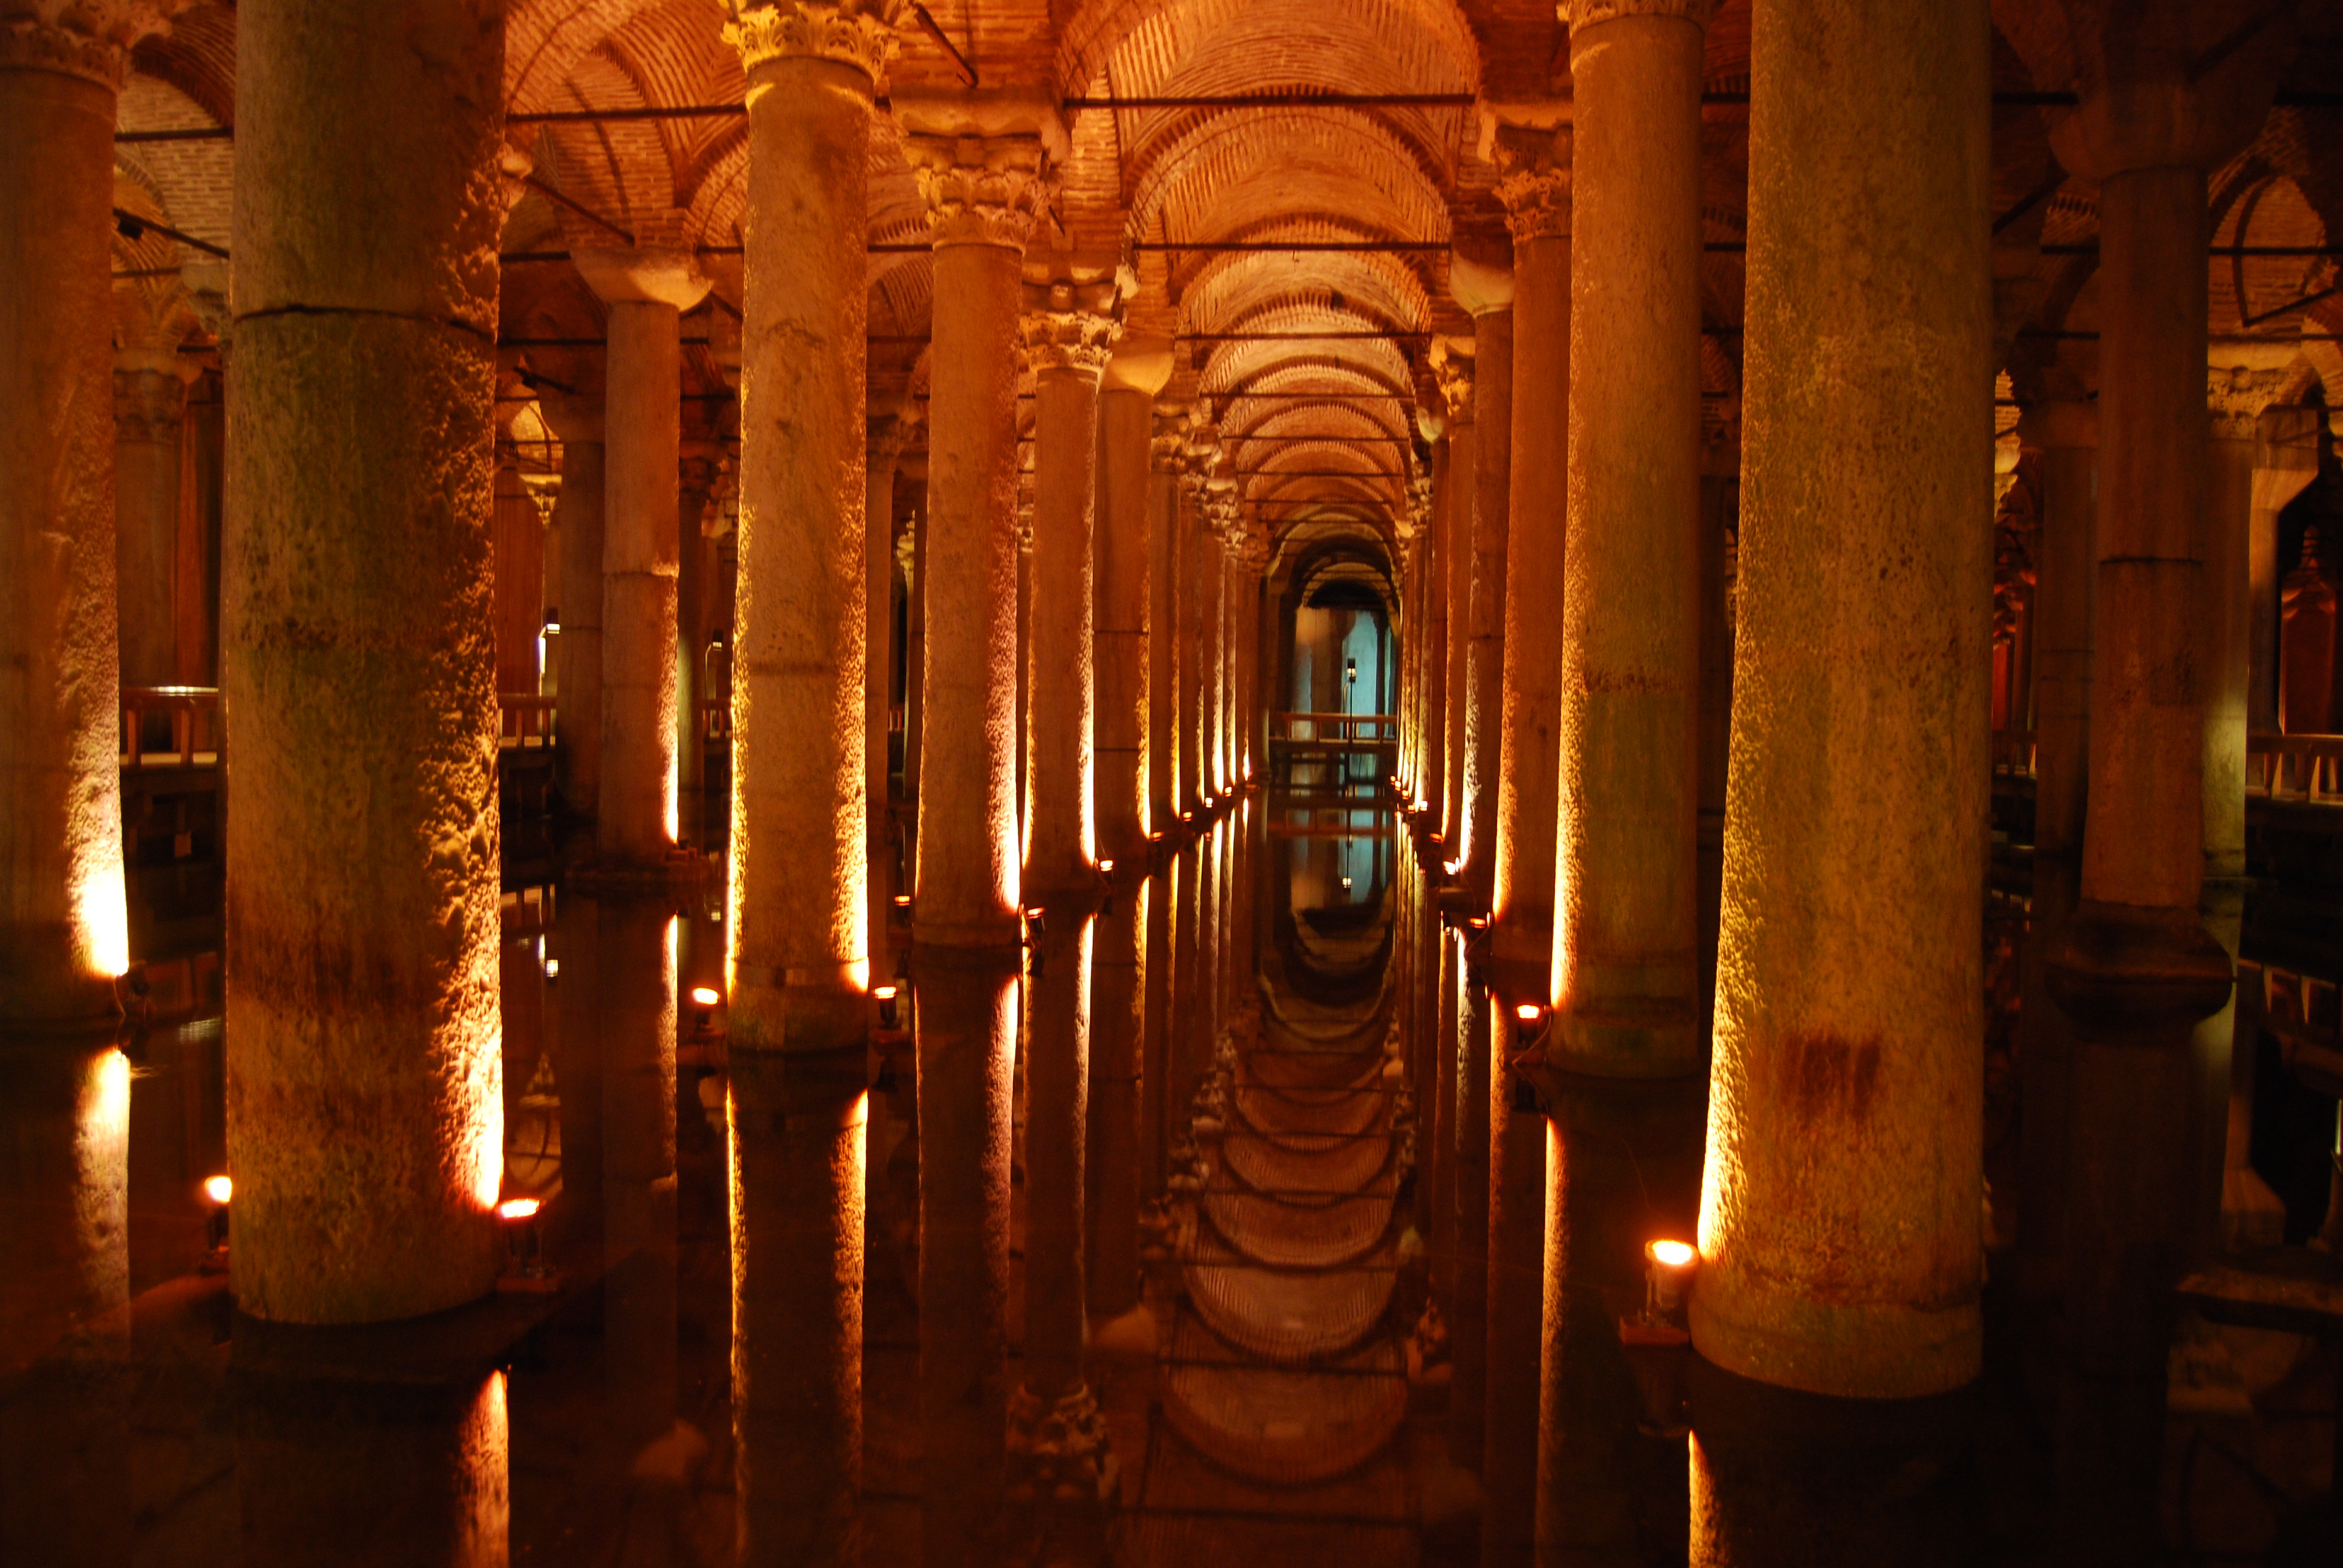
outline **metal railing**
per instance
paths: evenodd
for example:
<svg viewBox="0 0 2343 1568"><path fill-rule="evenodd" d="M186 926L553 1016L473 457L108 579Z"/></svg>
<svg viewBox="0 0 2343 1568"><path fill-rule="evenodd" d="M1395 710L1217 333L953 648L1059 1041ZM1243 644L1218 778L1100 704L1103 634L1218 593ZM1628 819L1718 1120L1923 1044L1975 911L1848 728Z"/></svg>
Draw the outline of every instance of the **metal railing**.
<svg viewBox="0 0 2343 1568"><path fill-rule="evenodd" d="M1995 730L1992 735L1992 769L1995 777L2031 778L2035 776L2036 758L2036 732L2033 730Z"/></svg>
<svg viewBox="0 0 2343 1568"><path fill-rule="evenodd" d="M2262 732L2248 736L2246 778L2246 793L2277 801L2343 806L2343 736Z"/></svg>
<svg viewBox="0 0 2343 1568"><path fill-rule="evenodd" d="M554 747L556 736L557 699L530 694L505 693L499 695L499 747L532 750Z"/></svg>
<svg viewBox="0 0 2343 1568"><path fill-rule="evenodd" d="M224 729L217 688L176 687L124 687L119 693L121 721L119 760L124 769L197 768L216 766L224 752ZM167 746L155 743L167 728Z"/></svg>
<svg viewBox="0 0 2343 1568"><path fill-rule="evenodd" d="M1269 739L1322 744L1393 742L1397 739L1397 718L1392 715L1298 712L1269 714Z"/></svg>

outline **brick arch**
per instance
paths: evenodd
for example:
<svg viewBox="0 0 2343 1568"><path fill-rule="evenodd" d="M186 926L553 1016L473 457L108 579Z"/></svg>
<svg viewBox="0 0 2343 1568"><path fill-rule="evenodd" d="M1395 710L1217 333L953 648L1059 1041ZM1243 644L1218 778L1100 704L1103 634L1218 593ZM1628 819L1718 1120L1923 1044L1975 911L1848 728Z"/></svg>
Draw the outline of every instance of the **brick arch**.
<svg viewBox="0 0 2343 1568"><path fill-rule="evenodd" d="M1464 91L1478 91L1483 78L1481 45L1463 6L1454 0L1344 0L1341 5L1271 0L1090 0L1062 27L1056 69L1058 84L1071 96L1103 77L1114 63L1142 68L1145 60L1193 57L1197 43L1242 17L1291 34L1338 16L1362 40L1383 44L1387 55L1403 61L1417 51L1442 56ZM1255 62L1260 85L1308 85L1359 91L1359 78L1317 81L1320 71L1341 63L1295 57ZM1140 83L1124 78L1114 85L1124 91L1139 89Z"/></svg>

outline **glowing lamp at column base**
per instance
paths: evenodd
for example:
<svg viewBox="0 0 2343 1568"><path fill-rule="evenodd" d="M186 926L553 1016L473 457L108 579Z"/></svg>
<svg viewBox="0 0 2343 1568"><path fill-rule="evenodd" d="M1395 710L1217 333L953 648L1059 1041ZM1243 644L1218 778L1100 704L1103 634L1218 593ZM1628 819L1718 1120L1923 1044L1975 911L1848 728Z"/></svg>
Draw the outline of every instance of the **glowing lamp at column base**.
<svg viewBox="0 0 2343 1568"><path fill-rule="evenodd" d="M534 1196L518 1195L502 1199L493 1210L507 1236L508 1267L498 1282L498 1291L539 1293L558 1290L558 1276L545 1261L539 1221L542 1201Z"/></svg>
<svg viewBox="0 0 2343 1568"><path fill-rule="evenodd" d="M699 986L690 989L689 997L694 1008L694 1037L699 1039L709 1039L715 1034L714 1013L723 1000L721 993L710 986Z"/></svg>
<svg viewBox="0 0 2343 1568"><path fill-rule="evenodd" d="M1693 1245L1680 1241L1662 1239L1646 1243L1647 1317L1673 1317L1680 1312L1699 1264L1699 1254Z"/></svg>
<svg viewBox="0 0 2343 1568"><path fill-rule="evenodd" d="M226 1174L216 1174L205 1179L201 1184L201 1193L206 1206L206 1249L207 1253L224 1261L216 1264L207 1259L204 1271L213 1271L223 1265L229 1242L229 1207L233 1193L233 1181Z"/></svg>
<svg viewBox="0 0 2343 1568"><path fill-rule="evenodd" d="M1690 1336L1682 1321L1683 1302L1700 1259L1691 1244L1671 1240L1658 1240L1645 1244L1647 1300L1643 1315L1619 1320L1620 1342L1636 1383L1642 1408L1638 1427L1648 1435L1674 1439L1690 1431L1686 1407L1686 1365L1690 1353Z"/></svg>
<svg viewBox="0 0 2343 1568"><path fill-rule="evenodd" d="M900 1028L900 988L892 983L874 988L870 993L877 1004L879 1027L884 1030L893 1030Z"/></svg>

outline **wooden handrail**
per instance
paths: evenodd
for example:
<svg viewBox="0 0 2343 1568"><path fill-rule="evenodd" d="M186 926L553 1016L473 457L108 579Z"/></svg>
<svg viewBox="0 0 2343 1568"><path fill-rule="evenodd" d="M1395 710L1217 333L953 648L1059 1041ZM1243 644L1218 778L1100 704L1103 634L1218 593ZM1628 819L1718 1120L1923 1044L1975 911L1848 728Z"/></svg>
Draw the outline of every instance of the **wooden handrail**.
<svg viewBox="0 0 2343 1568"><path fill-rule="evenodd" d="M2260 732L2247 736L2246 792L2278 801L2343 805L2343 736Z"/></svg>
<svg viewBox="0 0 2343 1568"><path fill-rule="evenodd" d="M176 687L123 687L118 695L122 720L118 760L125 769L212 766L225 753L224 731L217 688ZM149 753L144 744L145 719L151 716L167 716L172 736L168 751Z"/></svg>
<svg viewBox="0 0 2343 1568"><path fill-rule="evenodd" d="M1270 739L1322 743L1343 741L1364 742L1388 742L1397 739L1397 720L1395 715L1303 712L1283 712L1268 714Z"/></svg>
<svg viewBox="0 0 2343 1568"><path fill-rule="evenodd" d="M558 699L529 693L500 693L498 699L500 744L532 749L551 747L555 742Z"/></svg>

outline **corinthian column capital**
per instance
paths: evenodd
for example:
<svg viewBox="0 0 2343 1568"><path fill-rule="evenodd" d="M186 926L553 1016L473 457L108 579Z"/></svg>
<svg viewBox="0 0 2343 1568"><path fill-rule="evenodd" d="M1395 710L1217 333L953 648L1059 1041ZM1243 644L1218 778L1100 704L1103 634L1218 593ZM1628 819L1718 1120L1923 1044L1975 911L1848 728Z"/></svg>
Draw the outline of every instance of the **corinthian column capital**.
<svg viewBox="0 0 2343 1568"><path fill-rule="evenodd" d="M2207 372L2207 397L2211 437L2219 440L2254 441L2260 415L2276 402L2287 378L2286 369L2239 364L2232 366L2211 365Z"/></svg>
<svg viewBox="0 0 2343 1568"><path fill-rule="evenodd" d="M1055 94L1008 89L953 93L895 92L890 104L904 134L904 148L930 216L932 245L981 244L1022 250L1056 192L1055 166L1070 146Z"/></svg>
<svg viewBox="0 0 2343 1568"><path fill-rule="evenodd" d="M1084 283L1058 278L1043 283L1028 282L1024 287L1024 309L1020 321L1020 347L1034 373L1069 372L1097 379L1112 357L1122 329L1123 315L1118 281L1111 277Z"/></svg>
<svg viewBox="0 0 2343 1568"><path fill-rule="evenodd" d="M1469 425L1473 421L1473 354L1469 340L1443 337L1434 339L1431 353L1431 363L1445 408L1449 427Z"/></svg>
<svg viewBox="0 0 2343 1568"><path fill-rule="evenodd" d="M758 67L775 61L802 59L830 61L858 68L877 85L900 44L893 25L905 7L904 0L777 0L744 10L723 26L723 37L739 50L744 73L753 75Z"/></svg>
<svg viewBox="0 0 2343 1568"><path fill-rule="evenodd" d="M10 6L11 14L0 18L0 69L46 70L87 79L118 92L128 75L130 50L140 38L167 30L169 20L188 0L33 0L33 4Z"/></svg>

